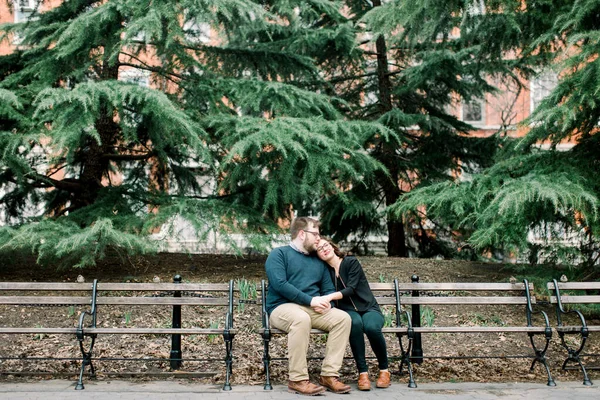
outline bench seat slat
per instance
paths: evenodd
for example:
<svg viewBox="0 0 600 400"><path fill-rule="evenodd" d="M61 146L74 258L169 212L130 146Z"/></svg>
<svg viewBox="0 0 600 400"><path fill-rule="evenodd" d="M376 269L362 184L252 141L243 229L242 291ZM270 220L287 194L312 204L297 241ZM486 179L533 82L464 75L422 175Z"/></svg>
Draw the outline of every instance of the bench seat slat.
<svg viewBox="0 0 600 400"><path fill-rule="evenodd" d="M570 295L565 296L561 295L561 302L564 304L587 304L600 303L600 296L568 296ZM557 296L550 296L550 301L553 305L557 303Z"/></svg>
<svg viewBox="0 0 600 400"><path fill-rule="evenodd" d="M582 328L582 326L560 326L555 329L559 332L564 332L566 333L571 332L575 333L576 332L580 332ZM594 325L590 325L592 326L587 326L588 330L591 332L600 332L600 326Z"/></svg>
<svg viewBox="0 0 600 400"><path fill-rule="evenodd" d="M40 333L49 334L75 334L77 329L75 327L71 328L38 328L8 327L0 327L0 334L36 334Z"/></svg>
<svg viewBox="0 0 600 400"><path fill-rule="evenodd" d="M457 327L418 327L413 328L415 333L494 333L527 332L541 333L546 331L544 327L494 327L472 326L459 326ZM391 333L400 332L405 333L409 330L405 327L396 328L394 327L382 328L382 333ZM275 328L271 328L271 334L285 334L285 332ZM311 334L323 334L328 332L317 329L311 329Z"/></svg>
<svg viewBox="0 0 600 400"><path fill-rule="evenodd" d="M202 335L219 334L223 334L224 330L223 329L205 328L84 328L84 333L103 334L179 334L188 335L197 334ZM232 328L229 333L235 334L237 330Z"/></svg>
<svg viewBox="0 0 600 400"><path fill-rule="evenodd" d="M206 335L213 334L222 334L224 329L204 328L183 328L179 329L175 328L84 328L84 333L105 334L182 334L186 335L191 334L202 334ZM17 328L19 327L11 328L2 327L0 330L0 334L36 334L40 333L49 334L76 334L77 328ZM234 334L237 332L234 328L229 331Z"/></svg>

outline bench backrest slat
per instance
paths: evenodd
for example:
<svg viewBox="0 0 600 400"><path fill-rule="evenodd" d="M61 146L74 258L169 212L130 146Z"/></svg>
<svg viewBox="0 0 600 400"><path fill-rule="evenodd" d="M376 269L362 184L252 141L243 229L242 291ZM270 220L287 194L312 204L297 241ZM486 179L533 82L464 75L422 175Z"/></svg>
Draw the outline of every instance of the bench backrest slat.
<svg viewBox="0 0 600 400"><path fill-rule="evenodd" d="M394 288L394 284L392 283L386 283L372 282L374 283L369 283L370 289L373 291L389 291L393 292L395 290Z"/></svg>
<svg viewBox="0 0 600 400"><path fill-rule="evenodd" d="M185 305L208 306L225 306L229 305L228 298L175 297L97 297L97 305ZM91 297L63 296L0 296L0 305L30 305L34 304L51 305L91 305Z"/></svg>
<svg viewBox="0 0 600 400"><path fill-rule="evenodd" d="M214 292L227 292L230 286L226 283L207 284L205 283L183 283L179 284L171 283L103 283L99 282L97 285L97 291L181 291ZM93 283L57 283L35 282L0 282L0 290L5 291L91 291Z"/></svg>
<svg viewBox="0 0 600 400"><path fill-rule="evenodd" d="M460 283L446 282L444 283L399 283L398 286L400 291L411 291L415 290L420 291L524 291L525 289L523 282L513 283ZM529 285L530 290L533 290L533 285L531 282Z"/></svg>
<svg viewBox="0 0 600 400"><path fill-rule="evenodd" d="M560 290L600 290L600 282L558 282L558 286ZM553 281L547 284L548 289L555 290Z"/></svg>
<svg viewBox="0 0 600 400"><path fill-rule="evenodd" d="M7 291L91 291L93 284L91 283L55 283L33 282L0 282L0 290Z"/></svg>
<svg viewBox="0 0 600 400"><path fill-rule="evenodd" d="M230 304L228 298L210 298L188 297L98 297L96 303L99 305L181 305L226 306Z"/></svg>
<svg viewBox="0 0 600 400"><path fill-rule="evenodd" d="M58 305L91 305L91 297L63 296L0 296L0 304L7 305L22 305L35 304Z"/></svg>
<svg viewBox="0 0 600 400"><path fill-rule="evenodd" d="M423 296L419 297L401 296L400 299L400 303L404 305L411 305L415 304L426 305L475 305L479 304L486 305L498 304L509 305L523 305L527 304L527 297L497 297L481 296L469 297L465 296L461 297L451 297ZM532 304L536 303L535 299L533 296L531 299Z"/></svg>
<svg viewBox="0 0 600 400"><path fill-rule="evenodd" d="M183 283L179 284L171 283L104 283L98 282L97 289L99 292L104 291L163 291L210 292L227 292L229 289L229 284L225 283L212 284L190 283Z"/></svg>
<svg viewBox="0 0 600 400"><path fill-rule="evenodd" d="M561 295L561 302L564 304L587 304L600 303L600 296L596 295L584 296L585 295L579 296ZM553 305L557 303L557 296L550 296L550 301Z"/></svg>

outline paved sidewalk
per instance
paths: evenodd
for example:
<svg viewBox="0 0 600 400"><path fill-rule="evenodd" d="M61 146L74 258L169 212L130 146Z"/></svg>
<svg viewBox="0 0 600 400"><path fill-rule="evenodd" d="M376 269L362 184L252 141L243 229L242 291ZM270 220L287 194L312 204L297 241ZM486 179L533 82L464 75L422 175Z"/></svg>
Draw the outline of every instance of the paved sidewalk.
<svg viewBox="0 0 600 400"><path fill-rule="evenodd" d="M187 382L167 381L158 381L143 383L120 381L86 382L84 391L74 391L74 382L62 380L11 383L4 381L0 383L0 399L21 400L50 399L48 400L77 399L110 400L115 399L138 400L163 399L185 399L198 398L214 400L248 400L271 399L276 400L306 399L310 397L288 393L286 386L278 385L271 391L264 391L261 386L234 386L232 391L226 392L222 391L220 386L191 384ZM585 387L579 382L557 382L557 387L548 387L544 384L522 383L503 384L487 383L420 384L417 389L409 389L404 385L396 384L386 390L376 389L369 392L360 392L355 389L348 395L337 395L330 393L314 397L315 399L372 400L402 399L421 400L473 400L477 399L486 400L496 399L545 400L573 399L582 400L595 400L600 398L600 386Z"/></svg>

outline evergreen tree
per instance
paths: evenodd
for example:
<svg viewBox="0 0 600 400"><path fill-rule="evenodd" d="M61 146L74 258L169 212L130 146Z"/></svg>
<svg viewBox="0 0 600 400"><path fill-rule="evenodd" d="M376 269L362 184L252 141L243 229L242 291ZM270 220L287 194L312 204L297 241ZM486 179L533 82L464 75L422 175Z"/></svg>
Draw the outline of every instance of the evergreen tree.
<svg viewBox="0 0 600 400"><path fill-rule="evenodd" d="M410 193L395 207L398 213L414 212L425 204L427 211L427 217L463 232L468 243L479 250L503 249L522 253L529 250L529 260L536 263L541 255L546 260L597 265L600 254L599 235L600 179L597 172L600 164L600 144L598 132L600 120L600 61L597 56L600 51L600 5L596 0L569 2L545 2L548 12L542 15L549 22L525 51L538 55L532 64L540 70L549 65L559 74L558 86L541 103L523 125L530 130L524 139L507 142L503 151L498 154L493 166L461 182L453 183L439 183ZM541 11L528 5L524 21L539 16ZM559 145L568 141L576 144L565 152ZM533 242L530 237L532 233L540 238Z"/></svg>
<svg viewBox="0 0 600 400"><path fill-rule="evenodd" d="M349 15L359 46L345 65L327 69L332 92L351 105L346 114L354 120L377 121L393 131L394 135L369 137L363 146L385 166L390 174L378 174L368 183L366 192L362 187L349 192L343 201L334 196L324 202L323 208L329 230L334 231L340 240L352 233L364 236L380 228L379 220L387 221L388 254L406 256L411 238L417 240L419 253L425 256L447 251L438 242L432 241L422 226L414 229L422 219L391 212L388 207L404 202L402 194L441 180L453 180L457 175L475 172L490 165L502 137L506 135L509 122L503 124L497 134L484 139L472 134L476 128L459 120L451 110L459 101L466 103L500 90L490 82L501 82L522 91L521 78L534 72L533 66L547 62L549 56L543 45L531 46L538 36L552 26L547 15L563 8L566 1L529 1L525 8L522 1L503 0L491 1L458 0L442 2L430 0L413 1L368 2L346 1Z"/></svg>
<svg viewBox="0 0 600 400"><path fill-rule="evenodd" d="M252 245L265 244L264 234L277 232L277 218L290 218L290 209L306 207L325 194L339 194L344 186L361 186L361 179L382 167L362 150L363 137L387 133L385 126L344 121L334 106L337 100L309 89L321 80L312 58L313 49L305 43L308 34L322 45L333 43L352 47L341 27L330 24L316 29L319 20L342 20L337 8L327 1L175 0L65 0L57 7L41 13L39 6L27 22L0 26L2 40L19 40L16 51L0 58L0 187L5 226L0 230L1 250L24 249L38 254L40 260L62 260L66 265L89 266L111 249L125 255L155 250L156 246L147 238L155 228L172 224L177 217L185 218L204 236L211 230L248 233ZM139 85L136 76L149 81L149 85ZM130 80L118 79L129 72Z"/></svg>

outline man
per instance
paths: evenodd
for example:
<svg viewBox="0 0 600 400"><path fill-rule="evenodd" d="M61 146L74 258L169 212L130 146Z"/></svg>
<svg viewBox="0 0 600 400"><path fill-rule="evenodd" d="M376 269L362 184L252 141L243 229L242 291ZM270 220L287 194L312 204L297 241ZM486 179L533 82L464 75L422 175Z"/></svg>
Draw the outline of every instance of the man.
<svg viewBox="0 0 600 400"><path fill-rule="evenodd" d="M289 245L273 249L266 262L265 267L269 283L266 305L272 327L280 329L288 333L289 378L288 385L289 391L306 395L314 395L322 393L327 389L335 393L349 393L350 387L339 380L338 372L341 367L351 328L351 320L348 314L340 310L331 308L331 304L322 297L335 291L325 264L313 254L316 250L320 237L318 220L305 217L299 217L292 221L290 231L292 240ZM329 332L321 373L318 385L311 383L309 379L306 355L308 350L311 327Z"/></svg>

